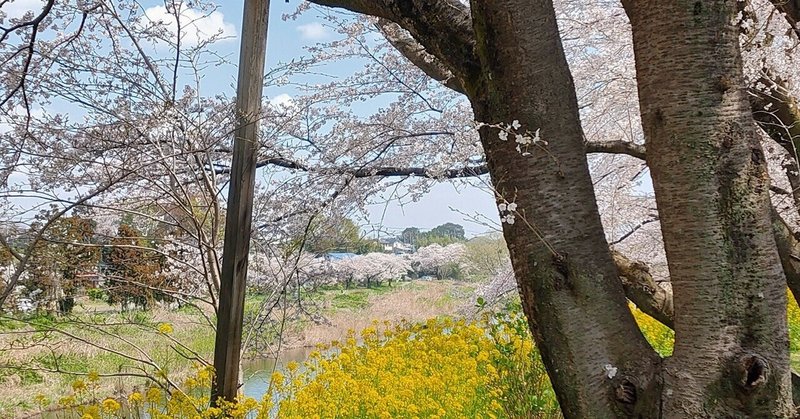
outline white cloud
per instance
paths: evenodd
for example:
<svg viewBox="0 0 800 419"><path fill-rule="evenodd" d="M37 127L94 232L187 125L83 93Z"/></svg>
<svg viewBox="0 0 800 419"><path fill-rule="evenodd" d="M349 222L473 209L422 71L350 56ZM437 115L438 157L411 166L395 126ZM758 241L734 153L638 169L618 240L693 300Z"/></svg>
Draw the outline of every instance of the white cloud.
<svg viewBox="0 0 800 419"><path fill-rule="evenodd" d="M303 39L310 40L321 40L327 38L329 34L328 28L324 26L318 22L314 22L300 25L295 29L300 32Z"/></svg>
<svg viewBox="0 0 800 419"><path fill-rule="evenodd" d="M270 99L269 101L272 106L279 107L287 107L292 105L292 97L289 95L284 93L276 96Z"/></svg>
<svg viewBox="0 0 800 419"><path fill-rule="evenodd" d="M10 3L3 4L0 10L5 15L7 19L20 18L24 16L26 12L31 11L36 15L41 12L44 6L45 2L44 0L14 0Z"/></svg>
<svg viewBox="0 0 800 419"><path fill-rule="evenodd" d="M236 38L236 29L234 25L225 21L224 14L218 11L214 11L209 14L195 9L192 9L184 5L180 8L181 26L181 43L187 46L197 46L200 42L208 40L214 36L219 36L221 40L232 40ZM146 17L153 23L162 23L171 33L177 37L178 26L174 14L170 14L165 6L155 6L145 10Z"/></svg>

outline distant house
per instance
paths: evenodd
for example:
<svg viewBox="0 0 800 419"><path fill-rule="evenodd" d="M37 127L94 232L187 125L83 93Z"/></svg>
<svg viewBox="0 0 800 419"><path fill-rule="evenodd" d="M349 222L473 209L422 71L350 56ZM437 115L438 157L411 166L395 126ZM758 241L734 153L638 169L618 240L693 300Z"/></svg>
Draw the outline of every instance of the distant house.
<svg viewBox="0 0 800 419"><path fill-rule="evenodd" d="M76 277L78 279L83 283L86 288L100 288L105 282L104 278L99 269L96 271L84 271L77 274Z"/></svg>
<svg viewBox="0 0 800 419"><path fill-rule="evenodd" d="M380 239L379 242L383 246L385 254L386 253L403 254L412 253L416 250L413 245L405 243L401 241L397 238L387 238L385 239Z"/></svg>
<svg viewBox="0 0 800 419"><path fill-rule="evenodd" d="M331 261L335 261L349 259L354 257L358 255L353 253L343 252L329 252L322 255L326 260Z"/></svg>

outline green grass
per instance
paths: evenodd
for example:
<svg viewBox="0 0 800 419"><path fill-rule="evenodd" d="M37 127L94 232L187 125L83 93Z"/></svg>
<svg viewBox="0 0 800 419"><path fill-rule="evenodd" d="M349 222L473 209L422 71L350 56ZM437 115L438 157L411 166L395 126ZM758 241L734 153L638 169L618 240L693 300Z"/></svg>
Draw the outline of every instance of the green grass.
<svg viewBox="0 0 800 419"><path fill-rule="evenodd" d="M14 370L10 369L0 368L0 382L4 381L13 375L16 375L20 380L20 385L25 386L42 383L44 380L43 375L35 371L25 370Z"/></svg>
<svg viewBox="0 0 800 419"><path fill-rule="evenodd" d="M800 371L800 353L796 352L795 352L791 354L790 358L790 362L791 366L794 371Z"/></svg>
<svg viewBox="0 0 800 419"><path fill-rule="evenodd" d="M71 382L94 370L101 374L138 373L159 374L154 367L145 365L121 354L144 359L143 351L163 371L178 382L193 372L193 355L188 351L182 350L184 357L177 350L173 338L209 361L215 348L213 330L197 310L168 311L164 310L119 312L103 303L87 300L69 317L36 315L14 320L0 319L0 386L7 386L0 404L0 417L17 417L34 407L33 397L40 393L52 400L71 393ZM148 384L146 379L133 376L103 380L105 388L98 389L98 394L114 394L118 390L129 391L134 387L143 388ZM168 337L156 330L162 321L172 324L174 330ZM77 336L87 342L75 341L69 335ZM96 348L90 344L95 344L111 350Z"/></svg>
<svg viewBox="0 0 800 419"><path fill-rule="evenodd" d="M357 310L366 308L369 304L368 300L369 296L369 293L365 291L355 291L351 292L343 292L343 293L334 295L331 301L332 308L340 310L344 309L347 310Z"/></svg>
<svg viewBox="0 0 800 419"><path fill-rule="evenodd" d="M396 283L391 286L384 284L367 288L365 287L351 287L348 289L341 285L320 287L316 290L307 294L305 297L311 300L323 303L322 306L329 306L331 311L344 310L355 311L364 309L369 307L369 301L370 297L388 293L400 288L404 288L409 283Z"/></svg>

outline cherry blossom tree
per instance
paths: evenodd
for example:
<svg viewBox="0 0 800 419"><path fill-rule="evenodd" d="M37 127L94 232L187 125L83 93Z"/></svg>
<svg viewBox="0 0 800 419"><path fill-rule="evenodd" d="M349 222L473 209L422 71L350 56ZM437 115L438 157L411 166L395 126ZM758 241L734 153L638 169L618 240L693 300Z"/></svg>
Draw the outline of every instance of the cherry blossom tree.
<svg viewBox="0 0 800 419"><path fill-rule="evenodd" d="M465 245L460 243L456 243L445 246L434 244L420 248L414 253L410 255L411 263L417 275L432 275L439 279L456 276L465 264L465 258L467 250Z"/></svg>
<svg viewBox="0 0 800 419"><path fill-rule="evenodd" d="M403 190L405 200L420 197L432 182L446 180L482 185L495 195L516 278L530 322L566 417L608 417L677 415L664 388L662 361L643 340L626 307L626 297L678 330L680 301L654 281L686 277L678 267L689 258L682 252L664 254L660 233L686 228L680 217L663 218L665 174L688 168L683 160L659 166L653 185L661 197L657 206L648 186L648 165L673 156L674 149L647 126L666 83L652 83L654 96L637 95L637 77L658 76L642 71L656 48L639 42L655 32L666 34L690 20L658 31L651 20L633 18L650 3L637 0L622 5L603 1L518 2L315 0L323 23L339 36L336 40L309 48L307 56L270 70L264 83L296 92L290 101L266 107L259 154L260 177L254 238L274 277L264 282L277 295L286 296L302 284L303 248L285 249L290 237L301 237L314 217L339 215L363 208L369 196L385 189ZM3 36L3 56L10 69L4 77L3 134L6 199L30 197L60 205L53 220L80 206L129 215L150 226L145 235L161 230L194 248L209 304L215 306L223 201L219 198L229 172L231 115L229 98L203 96L197 75L218 59L205 51L227 31L203 39L184 18L215 13L213 5L171 2L156 13L168 22L151 19L136 2L48 2L39 11L17 18ZM782 306L780 273L767 236L773 232L788 285L800 283L792 253L798 249L791 231L797 224L797 104L796 61L798 9L792 2L750 1L720 12L719 30L739 40L724 44L732 66L717 84L736 93L740 121L756 120L763 132L747 131L752 151L766 144L773 184L763 181L764 163L755 164L760 195L746 189L741 196L759 203L748 224L719 223L758 234L731 245L736 249L758 244L765 258L755 263L771 281L745 281L770 297L761 303ZM744 396L726 397L714 413L693 411L692 415L761 414L781 416L786 411L788 367L784 352L735 344L759 356L748 358L758 385L776 389L774 398L746 387ZM24 274L31 249L18 250L7 290ZM779 309L759 321L774 333L763 333L761 345L781 334ZM363 69L346 76L328 76L320 66L355 62ZM47 110L49 103L77 104L85 114L84 119ZM770 232L763 220L767 185L776 204ZM706 158L718 163L738 154L720 149ZM695 319L704 327L687 345L702 341L711 320ZM733 399L765 401L759 413ZM308 278L328 268L308 259ZM668 2L682 5L670 18L685 17L689 2ZM720 373L721 360L708 370L736 382L734 374ZM669 102L685 107L694 90ZM700 392L689 405L719 396ZM47 28L81 28L55 36ZM685 48L666 38L663 44L679 52ZM712 288L713 292L738 289L727 283ZM21 211L14 208L6 219L17 222ZM363 105L378 111L366 114L354 110ZM357 12L361 16L346 15L331 7ZM681 366L698 358L685 354ZM647 151L644 143L663 145ZM651 268L630 258L648 260ZM610 377L606 364L619 372ZM735 63L740 48L742 67ZM109 64L99 58L116 56Z"/></svg>
<svg viewBox="0 0 800 419"><path fill-rule="evenodd" d="M383 282L390 283L402 279L411 271L412 267L411 262L403 255L399 255L383 253L369 253L364 255L360 255L350 258L340 260L332 263L333 270L342 282L350 280L353 280L366 286L379 285Z"/></svg>
<svg viewBox="0 0 800 419"><path fill-rule="evenodd" d="M617 277L617 269L607 247L589 178L577 103L552 5L515 2L465 4L454 1L421 1L400 5L392 1L378 2L323 0L314 3L342 8L388 20L403 28L417 46L406 54L449 87L467 94L477 120L487 122L481 130L481 139L504 224L505 234L526 311L566 416L613 416L662 410L661 404L648 405L648 391L661 392L650 385L661 372L652 367L658 362L635 329L624 306L624 289L614 282L602 282ZM763 239L767 250L759 256L766 270L756 274L764 291L774 292L778 308L782 303L779 284L768 280L779 263L775 249L765 237L764 219L769 219L769 211L760 205L753 212L752 223L734 228L757 228L761 236L748 236L754 247ZM762 375L769 388L781 389L768 404L760 406L765 415L787 415L786 388L788 365L785 361L786 350L773 352L762 347L764 355L771 358L778 377ZM546 143L537 159L536 151L525 157L509 139L506 127L510 124L518 134L540 132ZM780 308L760 320L767 331L762 344L781 338ZM599 385L609 368L595 368L604 362L625 374L605 377L619 391L603 391ZM763 372L763 358L743 358L729 362L742 362L748 375L751 367ZM698 415L749 410L732 402L721 405L716 413L696 409ZM744 198L763 203L767 187L744 191ZM744 85L741 65L733 65L729 83ZM723 12L724 17L715 22L729 29L741 27ZM681 253L670 255L669 267L681 266ZM718 398L718 394L694 395L693 403L704 404L704 397ZM729 52L725 59L738 60L738 41ZM668 147L658 151L660 157L673 156L676 150ZM679 221L671 221L670 229L688 228ZM666 44L681 52L680 46L667 38ZM681 171L674 161L666 173ZM729 154L716 157L723 161L736 153L725 151ZM657 194L663 178L655 176ZM574 323L575 313L580 313L581 325ZM698 235L709 233L696 224ZM675 106L687 106L678 97ZM570 365L562 365L560 359L570 359ZM663 392L652 400L669 397ZM746 119L753 117L748 105ZM668 72L669 64L657 67ZM593 347L592 352L575 349ZM649 45L648 54L657 50ZM664 91L663 84L654 91Z"/></svg>

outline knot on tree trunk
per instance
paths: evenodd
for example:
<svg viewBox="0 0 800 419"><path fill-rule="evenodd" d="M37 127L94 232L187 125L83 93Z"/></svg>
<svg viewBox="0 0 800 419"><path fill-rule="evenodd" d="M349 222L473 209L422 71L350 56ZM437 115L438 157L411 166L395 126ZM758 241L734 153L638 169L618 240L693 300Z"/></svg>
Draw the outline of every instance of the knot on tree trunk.
<svg viewBox="0 0 800 419"><path fill-rule="evenodd" d="M640 395L639 394L638 381L632 377L622 375L612 379L612 396L616 403L617 408L623 413L622 417L636 417L637 407Z"/></svg>
<svg viewBox="0 0 800 419"><path fill-rule="evenodd" d="M553 265L556 271L563 275L565 278L569 278L569 268L567 258L567 254L565 253L563 254L557 254L553 255Z"/></svg>
<svg viewBox="0 0 800 419"><path fill-rule="evenodd" d="M626 378L622 378L615 386L615 397L617 401L623 404L630 405L635 404L637 397L637 392L635 384Z"/></svg>
<svg viewBox="0 0 800 419"><path fill-rule="evenodd" d="M751 391L766 383L769 377L769 364L765 358L757 354L748 353L740 357L738 363L738 367L740 374L739 384L746 390Z"/></svg>
<svg viewBox="0 0 800 419"><path fill-rule="evenodd" d="M558 274L555 279L554 285L556 290L568 289L571 290L573 289L570 276L570 270L568 258L568 254L564 253L552 255L552 266L555 272Z"/></svg>

